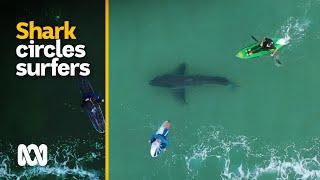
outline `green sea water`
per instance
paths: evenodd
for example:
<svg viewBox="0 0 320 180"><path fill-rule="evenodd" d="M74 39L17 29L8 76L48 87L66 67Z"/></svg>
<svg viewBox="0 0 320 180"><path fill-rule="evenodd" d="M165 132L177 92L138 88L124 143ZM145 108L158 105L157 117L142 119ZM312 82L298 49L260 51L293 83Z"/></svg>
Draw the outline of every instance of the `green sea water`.
<svg viewBox="0 0 320 180"><path fill-rule="evenodd" d="M123 180L128 179L145 180L168 179L172 180L189 179L207 180L212 179L320 179L319 143L320 111L319 59L320 23L320 1L314 0L255 1L251 0L237 1L180 1L174 0L154 1L146 0L130 1L110 1L110 96L111 100L110 133L110 168L111 179ZM187 106L177 102L170 90L149 86L148 81L158 75L173 72L181 62L187 63L187 74L199 74L225 77L240 86L234 89L225 86L211 85L186 88ZM284 66L276 67L271 57L247 60L238 59L234 56L240 49L254 42L249 35L253 35L260 39L265 36L291 39L288 45L281 50L279 57ZM149 153L150 147L147 140L157 129L163 121L167 119L171 121L171 130L169 134L170 144L166 151L157 158L152 158Z"/></svg>

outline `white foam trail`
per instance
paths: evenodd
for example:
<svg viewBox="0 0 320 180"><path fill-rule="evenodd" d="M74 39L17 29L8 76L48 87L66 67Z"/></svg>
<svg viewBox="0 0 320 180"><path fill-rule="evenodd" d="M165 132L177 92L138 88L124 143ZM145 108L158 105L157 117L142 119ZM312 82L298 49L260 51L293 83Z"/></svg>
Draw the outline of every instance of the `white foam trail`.
<svg viewBox="0 0 320 180"><path fill-rule="evenodd" d="M276 43L281 45L285 45L289 44L290 40L290 37L287 37L279 39Z"/></svg>
<svg viewBox="0 0 320 180"><path fill-rule="evenodd" d="M94 180L102 178L103 173L98 170L95 170L87 166L90 164L100 160L103 156L102 152L104 147L103 143L94 142L90 142L86 140L70 139L71 140L60 141L56 144L50 144L51 150L56 149L49 153L48 161L47 165L43 167L39 166L32 166L34 167L27 166L23 168L19 167L20 168L15 167L16 161L15 163L16 150L10 148L4 152L0 152L0 179L34 179L46 177L49 175L51 177L58 177L62 179L71 177L77 179L92 179ZM79 153L79 151L82 151L84 147L88 148L88 152ZM0 142L0 147L3 146ZM80 145L82 149L80 150Z"/></svg>
<svg viewBox="0 0 320 180"><path fill-rule="evenodd" d="M303 39L306 35L306 33L308 29L310 26L311 22L309 19L305 18L303 18L289 17L285 23L281 26L280 31L280 36L283 37L281 41L284 41L281 43L285 43L288 44L290 40L291 41L295 44L298 45Z"/></svg>
<svg viewBox="0 0 320 180"><path fill-rule="evenodd" d="M190 148L185 157L186 167L188 174L194 179L202 169L198 167L202 164L206 164L206 161L216 161L221 167L220 177L223 179L258 179L266 175L270 175L279 179L292 179L292 178L305 180L310 179L320 179L319 145L320 141L319 139L312 140L307 147L299 148L295 144L286 145L285 148L271 145L265 145L261 146L261 141L243 136L236 136L226 133L223 129L214 127L207 127L202 129L203 133L198 136L200 142ZM238 157L237 159L233 159L234 156ZM216 177L217 173L212 175Z"/></svg>

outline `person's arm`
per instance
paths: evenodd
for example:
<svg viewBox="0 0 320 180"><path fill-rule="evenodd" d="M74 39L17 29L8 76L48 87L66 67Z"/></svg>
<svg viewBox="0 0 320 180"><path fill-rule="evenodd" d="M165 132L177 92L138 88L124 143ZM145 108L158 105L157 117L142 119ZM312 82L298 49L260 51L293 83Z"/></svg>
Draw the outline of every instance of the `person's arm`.
<svg viewBox="0 0 320 180"><path fill-rule="evenodd" d="M269 55L274 56L275 55L278 50L279 49L276 49Z"/></svg>
<svg viewBox="0 0 320 180"><path fill-rule="evenodd" d="M152 135L150 139L149 138L149 143L152 143L156 140L155 135Z"/></svg>
<svg viewBox="0 0 320 180"><path fill-rule="evenodd" d="M265 40L266 42L266 37L264 37L260 42L260 47L263 47Z"/></svg>
<svg viewBox="0 0 320 180"><path fill-rule="evenodd" d="M86 103L90 100L87 98L86 98L82 100L81 105L82 108L85 107Z"/></svg>

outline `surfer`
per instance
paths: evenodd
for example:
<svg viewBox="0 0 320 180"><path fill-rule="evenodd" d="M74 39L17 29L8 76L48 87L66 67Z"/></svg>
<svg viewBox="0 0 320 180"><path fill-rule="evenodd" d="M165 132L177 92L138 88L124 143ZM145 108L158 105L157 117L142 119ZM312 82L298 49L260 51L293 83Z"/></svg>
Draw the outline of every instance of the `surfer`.
<svg viewBox="0 0 320 180"><path fill-rule="evenodd" d="M270 55L273 56L276 51L276 48L272 39L265 37L261 42L260 44L252 48L253 49L248 49L247 52L249 55L265 50L270 50L274 49L275 51Z"/></svg>
<svg viewBox="0 0 320 180"><path fill-rule="evenodd" d="M101 96L90 93L87 94L83 96L81 106L84 107L87 103L91 101L91 102L99 104L103 102L104 102L104 100Z"/></svg>
<svg viewBox="0 0 320 180"><path fill-rule="evenodd" d="M289 43L289 39L285 38L272 38L264 37L262 41L257 40L254 36L251 36L252 39L256 41L256 43L249 46L239 51L235 56L241 59L245 59L261 57L267 55L274 57L275 64L277 67L282 66L282 64L279 59L279 56L275 54L281 49L281 48Z"/></svg>
<svg viewBox="0 0 320 180"><path fill-rule="evenodd" d="M94 92L94 91L91 84L87 78L81 78L79 84L81 96L80 102L81 100L81 106L83 109L87 114L93 126L96 130L96 131L100 133L104 133L105 131L105 121L103 113L100 106L104 101L104 100L101 96Z"/></svg>
<svg viewBox="0 0 320 180"><path fill-rule="evenodd" d="M275 54L278 50L275 46L273 40L269 38L265 37L263 41L261 42L260 46L261 46L263 50L273 50L273 51L270 55L270 56L274 56ZM282 64L279 59L279 58L276 57L275 60L275 65L278 67L280 67Z"/></svg>
<svg viewBox="0 0 320 180"><path fill-rule="evenodd" d="M167 138L168 132L169 134L170 125L169 121L165 121L156 133L150 138L149 143L151 144L151 148L150 153L152 157L156 157L162 152L160 151L165 151L169 143Z"/></svg>
<svg viewBox="0 0 320 180"><path fill-rule="evenodd" d="M276 48L272 39L265 37L261 43L260 45L262 48L263 49L267 50L272 49L276 49Z"/></svg>
<svg viewBox="0 0 320 180"><path fill-rule="evenodd" d="M160 144L160 148L161 150L165 150L168 144L168 141L165 136L164 136L160 134L155 134L151 137L150 142L151 144L156 141Z"/></svg>

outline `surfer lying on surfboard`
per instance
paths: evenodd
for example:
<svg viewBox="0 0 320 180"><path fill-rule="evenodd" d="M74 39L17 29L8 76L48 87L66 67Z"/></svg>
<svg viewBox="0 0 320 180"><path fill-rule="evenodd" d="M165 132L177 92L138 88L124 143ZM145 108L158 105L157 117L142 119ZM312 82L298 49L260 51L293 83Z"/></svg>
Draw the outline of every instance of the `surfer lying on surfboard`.
<svg viewBox="0 0 320 180"><path fill-rule="evenodd" d="M253 47L253 48L247 50L247 52L250 56L251 55L258 52L266 50L269 51L267 50L272 50L274 49L275 51L269 55L273 56L276 51L277 48L276 48L272 39L265 37L258 45ZM254 38L257 42L258 42L256 38Z"/></svg>
<svg viewBox="0 0 320 180"><path fill-rule="evenodd" d="M170 125L169 121L165 121L160 127L157 132L153 135L149 141L151 145L150 153L152 157L157 157L161 152L165 150L169 143L167 138L168 132L169 134Z"/></svg>
<svg viewBox="0 0 320 180"><path fill-rule="evenodd" d="M278 50L274 44L274 41L272 39L265 37L264 37L260 44L256 46L251 49L248 49L247 52L249 55L253 55L251 54L256 53L262 51L270 51L271 49L272 53L270 55L270 56L274 56L277 51ZM282 64L279 59L276 58L275 61L275 65L277 66L281 66ZM252 38L254 38L257 42L257 39L252 36Z"/></svg>
<svg viewBox="0 0 320 180"><path fill-rule="evenodd" d="M240 50L236 55L238 58L245 59L256 58L261 57L266 55L275 56L276 52L288 43L288 39L284 38L269 38L265 37L262 41L259 41L253 36L250 37L256 41L256 43L254 44L252 44ZM278 66L282 65L281 61L280 63L278 56L274 58L275 62L275 65Z"/></svg>

